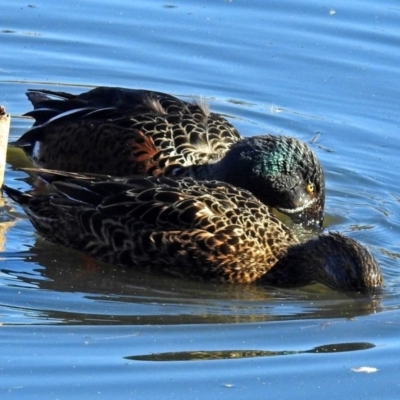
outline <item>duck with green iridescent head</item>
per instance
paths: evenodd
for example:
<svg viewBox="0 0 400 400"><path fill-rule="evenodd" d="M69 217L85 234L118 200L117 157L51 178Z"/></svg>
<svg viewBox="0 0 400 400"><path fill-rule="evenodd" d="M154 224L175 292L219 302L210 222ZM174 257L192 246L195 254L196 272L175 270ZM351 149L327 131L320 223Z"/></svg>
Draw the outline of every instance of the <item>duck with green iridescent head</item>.
<svg viewBox="0 0 400 400"><path fill-rule="evenodd" d="M25 115L35 118L35 124L13 144L21 147L37 167L83 173L95 173L122 176L142 175L147 176L167 176L175 178L189 177L200 180L219 180L248 190L267 205L275 208L291 217L294 222L317 227L322 227L325 195L324 175L320 163L313 152L307 145L292 137L268 135L249 137L242 137L230 122L219 114L210 112L203 101L186 102L168 94L153 91L118 88L100 87L78 95L44 90L30 90L27 94L35 109Z"/></svg>
<svg viewBox="0 0 400 400"><path fill-rule="evenodd" d="M97 176L81 176L73 173L41 171L39 175L53 186L54 192L32 195L4 186L2 190L23 207L32 223L41 235L51 242L79 250L88 255L114 265L207 281L243 284L258 283L264 285L289 287L306 285L316 282L323 284L335 290L375 294L382 288L382 275L375 259L366 248L354 240L338 233L321 234L301 244L293 232L273 215L266 206L247 191L222 182L214 181L199 181L188 178L177 180L164 177L130 178L117 178Z"/></svg>

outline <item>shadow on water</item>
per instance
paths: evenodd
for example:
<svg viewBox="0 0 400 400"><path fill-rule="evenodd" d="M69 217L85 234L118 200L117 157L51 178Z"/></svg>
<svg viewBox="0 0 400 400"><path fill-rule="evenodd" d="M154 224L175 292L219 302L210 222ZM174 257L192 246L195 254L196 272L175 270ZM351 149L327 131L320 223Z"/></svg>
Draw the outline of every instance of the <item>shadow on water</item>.
<svg viewBox="0 0 400 400"><path fill-rule="evenodd" d="M288 350L280 351L256 350L208 351L171 352L150 354L146 355L130 356L124 357L129 360L140 361L204 361L215 360L238 359L244 358L267 357L306 354L315 354L348 352L372 349L375 348L375 345L367 342L356 342L352 343L341 343L324 345L315 347L309 350L301 351L292 351Z"/></svg>

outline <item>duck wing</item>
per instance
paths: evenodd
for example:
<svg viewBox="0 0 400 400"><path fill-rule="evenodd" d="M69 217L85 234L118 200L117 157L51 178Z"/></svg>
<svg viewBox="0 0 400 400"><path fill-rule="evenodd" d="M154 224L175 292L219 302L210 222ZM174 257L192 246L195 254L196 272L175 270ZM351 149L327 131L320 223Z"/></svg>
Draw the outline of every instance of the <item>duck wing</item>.
<svg viewBox="0 0 400 400"><path fill-rule="evenodd" d="M96 172L117 175L127 175L139 173L146 175L153 174L154 162L148 163L150 158L163 159L154 169L161 172L168 165L175 163L185 166L214 162L220 159L232 145L241 139L236 129L221 115L210 112L204 102L199 101L187 102L168 94L154 91L100 87L79 95L45 90L30 90L27 94L35 109L25 114L36 119L33 127L12 144L22 148L37 166L79 172Z"/></svg>

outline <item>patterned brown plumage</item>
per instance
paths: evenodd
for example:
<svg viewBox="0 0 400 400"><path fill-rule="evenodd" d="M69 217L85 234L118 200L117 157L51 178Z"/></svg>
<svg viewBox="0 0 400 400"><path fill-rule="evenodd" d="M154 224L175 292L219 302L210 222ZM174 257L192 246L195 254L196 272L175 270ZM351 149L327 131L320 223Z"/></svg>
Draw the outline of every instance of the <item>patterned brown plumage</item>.
<svg viewBox="0 0 400 400"><path fill-rule="evenodd" d="M185 166L214 162L222 157L233 143L238 142L241 138L236 129L221 115L209 112L205 103L199 102L188 103L167 94L151 91L100 87L77 96L66 93L46 91L29 91L27 95L34 105L34 110L25 115L35 117L34 127L20 138L16 143L25 149L36 164L47 168L77 172L102 173L118 176L134 175L140 173L152 175L155 168L162 172L167 165L175 164ZM55 101L52 97L60 98Z"/></svg>
<svg viewBox="0 0 400 400"><path fill-rule="evenodd" d="M245 283L256 282L281 286L292 286L308 284L317 281L337 290L372 291L382 286L382 278L378 265L368 250L353 240L342 235L333 233L322 235L301 244L292 232L269 212L267 207L246 191L218 181L195 181L188 177L178 181L163 177L156 177L132 179L82 176L63 173L44 173L43 178L53 183L56 193L33 196L7 187L2 188L6 193L22 206L38 232L50 241L74 248L111 264L173 274L179 276L222 282Z"/></svg>
<svg viewBox="0 0 400 400"><path fill-rule="evenodd" d="M163 175L176 178L187 177L198 179L223 181L248 190L270 207L274 207L291 216L294 221L318 226L322 225L325 194L324 175L319 162L309 147L295 138L269 135L242 138L236 129L221 115L210 112L203 102L186 102L167 94L153 91L100 87L79 95L43 90L28 91L28 96L34 106L34 110L26 114L35 118L35 125L13 144L22 148L37 166L47 168L74 172L107 174L116 176L149 175L158 176Z"/></svg>

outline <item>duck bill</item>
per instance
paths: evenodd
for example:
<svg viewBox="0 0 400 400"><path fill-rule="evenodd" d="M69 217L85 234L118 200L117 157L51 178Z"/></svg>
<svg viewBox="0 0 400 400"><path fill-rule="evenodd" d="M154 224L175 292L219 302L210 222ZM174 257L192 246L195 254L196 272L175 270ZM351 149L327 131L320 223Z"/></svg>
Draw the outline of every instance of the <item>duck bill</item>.
<svg viewBox="0 0 400 400"><path fill-rule="evenodd" d="M277 208L280 212L285 214L290 217L291 221L296 224L300 225L307 228L314 229L317 231L321 231L323 227L324 214L323 213L323 204L318 201L311 201L307 204L296 208L289 209Z"/></svg>
<svg viewBox="0 0 400 400"><path fill-rule="evenodd" d="M313 228L317 230L322 230L323 226L323 218L324 220L323 211L318 210L306 209L296 213L290 214L290 219L295 223L309 228Z"/></svg>
<svg viewBox="0 0 400 400"><path fill-rule="evenodd" d="M315 228L318 230L322 229L324 217L324 195L312 197L304 190L303 186L298 186L292 190L290 194L290 199L287 199L290 206L290 208L281 208L278 210L288 215L294 223L310 228Z"/></svg>

